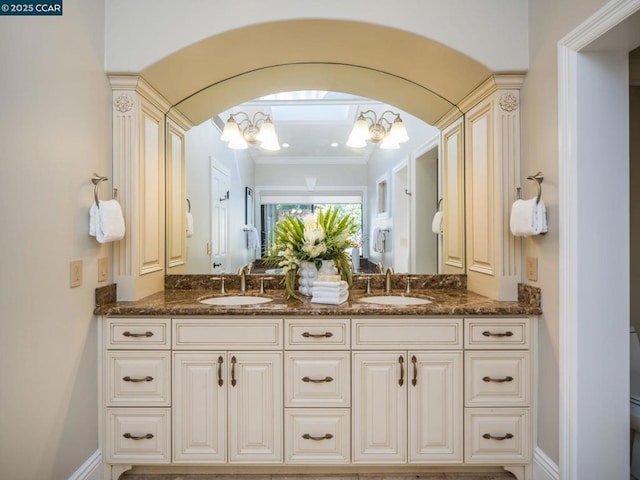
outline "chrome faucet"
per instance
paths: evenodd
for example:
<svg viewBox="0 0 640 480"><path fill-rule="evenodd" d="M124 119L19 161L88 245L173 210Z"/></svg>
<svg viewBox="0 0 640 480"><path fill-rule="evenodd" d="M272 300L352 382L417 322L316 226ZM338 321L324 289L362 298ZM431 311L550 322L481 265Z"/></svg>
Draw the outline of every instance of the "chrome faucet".
<svg viewBox="0 0 640 480"><path fill-rule="evenodd" d="M238 270L238 274L240 278L240 292L245 294L246 290L246 275L251 273L252 270L254 266L253 263L250 263L244 266L243 266Z"/></svg>
<svg viewBox="0 0 640 480"><path fill-rule="evenodd" d="M385 293L390 293L392 289L391 286L391 278L394 273L394 272L393 268L389 267L386 269L385 276Z"/></svg>
<svg viewBox="0 0 640 480"><path fill-rule="evenodd" d="M238 274L240 278L240 293L245 293L246 291L246 276L247 270L245 266L243 266L238 270Z"/></svg>

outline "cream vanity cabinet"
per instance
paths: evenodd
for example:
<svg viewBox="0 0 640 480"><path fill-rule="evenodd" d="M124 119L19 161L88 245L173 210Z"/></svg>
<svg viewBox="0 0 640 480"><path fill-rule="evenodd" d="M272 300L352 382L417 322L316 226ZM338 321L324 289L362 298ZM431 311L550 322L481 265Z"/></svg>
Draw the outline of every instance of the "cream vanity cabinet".
<svg viewBox="0 0 640 480"><path fill-rule="evenodd" d="M463 387L462 319L371 318L367 319L354 319L352 324L353 348L353 463L372 464L428 464L463 463L462 437Z"/></svg>
<svg viewBox="0 0 640 480"><path fill-rule="evenodd" d="M173 319L173 463L282 463L283 386L282 320L276 319Z"/></svg>
<svg viewBox="0 0 640 480"><path fill-rule="evenodd" d="M518 480L531 480L531 455L535 425L534 379L535 349L533 319L524 317L333 317L327 315L305 317L266 317L102 318L101 392L102 442L106 465L105 478L114 480L133 465L238 466L273 465L283 469L348 465L358 468L417 466L501 466L515 474Z"/></svg>

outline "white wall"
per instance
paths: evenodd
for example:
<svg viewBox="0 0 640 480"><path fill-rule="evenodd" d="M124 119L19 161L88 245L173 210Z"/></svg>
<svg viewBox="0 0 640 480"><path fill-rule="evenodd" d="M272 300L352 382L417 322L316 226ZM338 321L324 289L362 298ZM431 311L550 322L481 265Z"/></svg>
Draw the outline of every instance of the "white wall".
<svg viewBox="0 0 640 480"><path fill-rule="evenodd" d="M547 235L523 240L523 260L528 256L538 257L538 282L524 281L542 289L542 306L544 314L539 319L539 394L538 445L553 462L559 462L559 415L558 411L559 393L559 321L559 287L558 254L559 250L558 193L558 99L557 42L604 4L607 0L569 0L562 2L551 0L537 0L529 2L529 30L530 66L521 93L522 123L522 167L523 195L533 194L535 185L531 185L523 178L541 170L545 175L543 186L543 199L547 208L549 231Z"/></svg>
<svg viewBox="0 0 640 480"><path fill-rule="evenodd" d="M475 59L495 71L525 71L528 65L527 46L527 0L450 0L446 1L429 0L394 3L384 0L325 0L321 2L297 2L289 0L272 0L266 7L264 2L256 0L224 4L224 15L220 14L218 2L190 2L187 7L183 2L148 0L107 0L107 72L137 72L181 48L213 35L252 24L282 20L320 18L351 20L384 25L423 35L453 48ZM175 28L184 25L189 28Z"/></svg>
<svg viewBox="0 0 640 480"><path fill-rule="evenodd" d="M186 136L186 168L187 174L186 189L191 205L191 212L194 218L194 235L187 239L187 273L192 274L211 273L211 257L207 253L207 243L211 241L211 158L220 166L229 171L230 177L229 221L230 245L230 273L235 273L239 267L253 260L253 252L243 248L246 244L245 235L242 229L245 217L245 186L254 187L254 164L245 151L234 151L229 149L226 143L219 140L220 132L208 121L190 129Z"/></svg>
<svg viewBox="0 0 640 480"><path fill-rule="evenodd" d="M97 450L97 359L96 320L93 315L95 287L107 284L97 282L97 258L111 255L111 246L100 246L88 233L88 211L93 199L92 172L111 177L111 121L110 88L104 72L104 1L66 0L62 17L0 17L0 89L4 92L0 114L2 145L0 152L0 211L3 259L0 276L0 477L13 480L66 479ZM70 260L82 260L84 264L84 281L81 287L70 289L69 283ZM102 199L110 197L111 181L101 186Z"/></svg>

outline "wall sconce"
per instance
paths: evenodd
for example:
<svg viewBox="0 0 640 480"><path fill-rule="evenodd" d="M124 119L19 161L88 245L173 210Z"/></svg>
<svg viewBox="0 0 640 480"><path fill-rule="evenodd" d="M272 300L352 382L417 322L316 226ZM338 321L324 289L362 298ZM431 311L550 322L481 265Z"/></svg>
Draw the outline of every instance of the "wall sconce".
<svg viewBox="0 0 640 480"><path fill-rule="evenodd" d="M280 150L280 145L270 115L262 112L256 112L251 119L246 112L231 113L225 125L220 139L228 143L229 148L239 150L247 149L249 144L259 144L262 149L273 151Z"/></svg>
<svg viewBox="0 0 640 480"><path fill-rule="evenodd" d="M398 149L400 144L409 140L406 128L399 114L388 110L384 112L378 117L376 113L372 110L367 110L360 113L354 125L346 145L350 147L361 148L366 146L366 139L375 143L380 143L380 148L385 149ZM392 121L384 117L388 114L393 117Z"/></svg>

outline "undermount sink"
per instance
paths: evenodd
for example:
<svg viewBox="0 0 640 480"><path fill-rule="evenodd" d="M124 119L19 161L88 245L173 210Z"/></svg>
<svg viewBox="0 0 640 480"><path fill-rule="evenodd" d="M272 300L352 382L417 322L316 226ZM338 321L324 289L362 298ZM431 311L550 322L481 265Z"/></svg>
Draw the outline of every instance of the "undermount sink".
<svg viewBox="0 0 640 480"><path fill-rule="evenodd" d="M223 306L232 306L255 305L271 302L274 299L266 297L249 295L233 295L227 296L212 297L200 300L200 304Z"/></svg>
<svg viewBox="0 0 640 480"><path fill-rule="evenodd" d="M405 306L423 305L433 303L429 300L415 297L396 295L382 295L378 296L363 297L358 301L366 303L382 305Z"/></svg>

